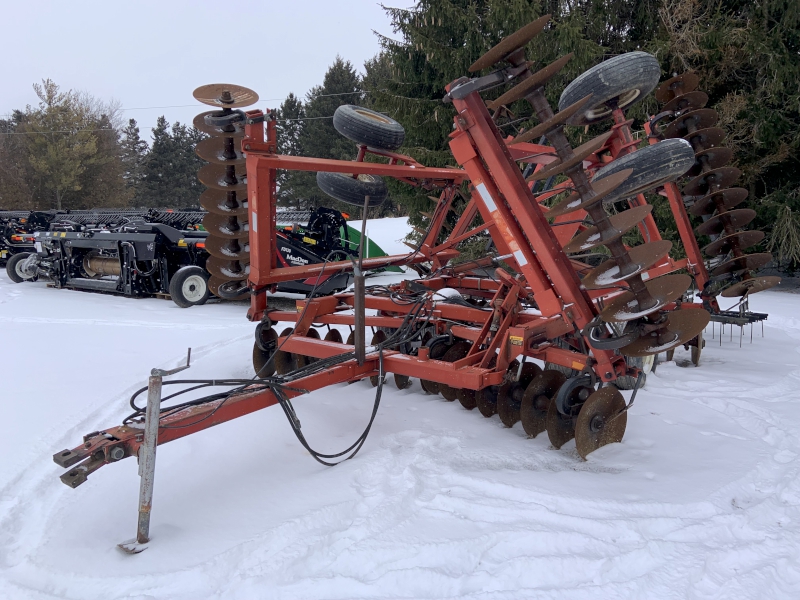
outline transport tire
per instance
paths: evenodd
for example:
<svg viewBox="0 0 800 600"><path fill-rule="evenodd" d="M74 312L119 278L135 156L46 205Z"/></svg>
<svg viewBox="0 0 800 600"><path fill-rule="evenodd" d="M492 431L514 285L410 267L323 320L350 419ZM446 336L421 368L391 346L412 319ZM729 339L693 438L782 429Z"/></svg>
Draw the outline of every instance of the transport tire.
<svg viewBox="0 0 800 600"><path fill-rule="evenodd" d="M209 275L205 270L195 266L187 266L179 269L173 276L170 281L169 288L171 298L180 308L188 308L192 306L204 304L208 300L210 293L208 283Z"/></svg>
<svg viewBox="0 0 800 600"><path fill-rule="evenodd" d="M381 150L394 151L403 145L405 134L404 129L401 124L385 115L369 109L351 105L342 105L337 108L333 117L333 125L337 132L358 144Z"/></svg>
<svg viewBox="0 0 800 600"><path fill-rule="evenodd" d="M21 271L22 264L30 255L30 253L19 253L11 256L8 260L6 266L6 271L9 277L13 282L18 283L34 279L35 277L27 274Z"/></svg>
<svg viewBox="0 0 800 600"><path fill-rule="evenodd" d="M653 370L656 359L656 355L652 355L644 357L626 357L626 361L630 366L634 366L640 369L644 374L640 388L644 388L646 384L647 375ZM614 383L619 390L632 390L635 386L638 378L626 375L618 378Z"/></svg>
<svg viewBox="0 0 800 600"><path fill-rule="evenodd" d="M559 110L563 110L592 93L592 98L580 111L568 119L567 124L582 126L600 122L612 116L612 109L605 104L615 99L618 106L624 109L647 96L657 85L661 76L661 70L658 60L650 54L638 51L620 55L599 64L580 75L563 90L559 102Z"/></svg>
<svg viewBox="0 0 800 600"><path fill-rule="evenodd" d="M363 207L366 197L369 196L369 208L381 205L389 194L385 181L380 177L367 174L360 174L357 179L348 174L329 172L317 172L317 185L323 192L335 199L350 205Z"/></svg>
<svg viewBox="0 0 800 600"><path fill-rule="evenodd" d="M633 173L617 188L602 200L604 204L609 204L662 185L681 176L695 164L694 148L685 140L677 138L660 141L656 144L648 146L621 157L598 170L591 180L594 182L625 169L633 169Z"/></svg>

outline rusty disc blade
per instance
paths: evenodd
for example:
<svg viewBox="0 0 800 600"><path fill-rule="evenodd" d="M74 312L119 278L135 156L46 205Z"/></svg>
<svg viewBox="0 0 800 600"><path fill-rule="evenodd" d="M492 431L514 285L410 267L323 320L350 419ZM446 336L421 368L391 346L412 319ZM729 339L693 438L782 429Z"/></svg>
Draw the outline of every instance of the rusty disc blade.
<svg viewBox="0 0 800 600"><path fill-rule="evenodd" d="M697 151L720 145L719 144L724 140L726 133L722 128L711 128L699 130L685 135L683 139L689 141L693 148Z"/></svg>
<svg viewBox="0 0 800 600"><path fill-rule="evenodd" d="M249 239L249 227L245 216L238 217L221 215L212 213L207 213L203 219L203 226L208 231L210 236L215 236L227 238L244 239Z"/></svg>
<svg viewBox="0 0 800 600"><path fill-rule="evenodd" d="M498 397L499 386L490 386L477 391L476 397L478 410L484 417L488 418L494 415L497 410L497 395Z"/></svg>
<svg viewBox="0 0 800 600"><path fill-rule="evenodd" d="M727 298L737 297L757 293L779 285L781 278L776 276L763 276L761 277L756 277L740 281L722 291L720 295Z"/></svg>
<svg viewBox="0 0 800 600"><path fill-rule="evenodd" d="M559 449L570 440L574 438L575 434L573 422L571 417L561 415L556 407L555 396L550 401L547 412L546 423L546 429L549 440L556 449Z"/></svg>
<svg viewBox="0 0 800 600"><path fill-rule="evenodd" d="M743 202L748 197L748 191L743 188L727 188L718 192L714 192L697 200L687 211L695 216L709 215L713 214L718 208L715 199L720 199L723 209L727 211Z"/></svg>
<svg viewBox="0 0 800 600"><path fill-rule="evenodd" d="M216 83L198 87L193 92L194 98L200 102L209 105L222 108L239 108L252 105L257 102L259 98L256 92L246 87L234 84L226 84Z"/></svg>
<svg viewBox="0 0 800 600"><path fill-rule="evenodd" d="M705 195L711 191L712 186L718 186L718 189L730 187L741 175L741 171L734 167L722 167L701 174L688 182L683 189L683 193L690 196Z"/></svg>
<svg viewBox="0 0 800 600"><path fill-rule="evenodd" d="M243 129L233 126L229 126L225 128L209 125L205 121L205 117L219 111L208 111L197 115L193 118L193 127L199 131L211 136L218 136L231 137L235 139L240 139L244 137L244 133Z"/></svg>
<svg viewBox="0 0 800 600"><path fill-rule="evenodd" d="M199 200L200 204L206 211L220 215L231 216L243 216L248 214L248 209L244 201L246 197L243 192L226 192L222 190L209 188L202 193Z"/></svg>
<svg viewBox="0 0 800 600"><path fill-rule="evenodd" d="M272 355L273 351L265 351L260 348L258 344L254 342L252 356L254 371L256 376L263 379L274 375L276 369ZM263 337L266 344L272 345L276 345L278 336L274 329L269 328Z"/></svg>
<svg viewBox="0 0 800 600"><path fill-rule="evenodd" d="M651 213L653 207L649 204L635 207L613 215L609 219L611 226L610 230L603 237L596 226L592 226L575 236L564 248L565 253L578 253L602 245L619 238L634 227Z"/></svg>
<svg viewBox="0 0 800 600"><path fill-rule="evenodd" d="M449 348L440 360L452 363L467 356L471 347L470 343L466 341L459 341ZM439 383L439 391L446 400L451 402L456 400L458 388L453 387L446 384Z"/></svg>
<svg viewBox="0 0 800 600"><path fill-rule="evenodd" d="M464 408L468 410L473 410L477 405L477 392L474 390L463 388L457 390L457 397L459 401Z"/></svg>
<svg viewBox="0 0 800 600"><path fill-rule="evenodd" d="M763 267L772 261L773 256L769 253L760 253L742 256L732 259L719 265L712 270L710 274L713 277L726 274L757 269Z"/></svg>
<svg viewBox="0 0 800 600"><path fill-rule="evenodd" d="M574 156L566 161L557 160L549 164L544 168L528 177L526 180L528 182L547 179L548 177L562 173L577 165L580 165L586 158L600 150L605 144L608 139L613 133L613 131L596 137L573 150Z"/></svg>
<svg viewBox="0 0 800 600"><path fill-rule="evenodd" d="M695 229L696 233L700 235L717 235L723 232L726 224L735 229L743 227L752 221L756 216L756 211L752 209L736 209L717 214L717 215L710 218Z"/></svg>
<svg viewBox="0 0 800 600"><path fill-rule="evenodd" d="M247 187L246 171L237 169L233 174L229 173L230 167L224 165L214 164L206 164L198 170L198 178L201 183L207 187L227 191L245 191Z"/></svg>
<svg viewBox="0 0 800 600"><path fill-rule="evenodd" d="M527 435L534 437L546 430L547 415L550 402L566 379L566 375L560 371L550 370L545 370L532 380L525 390L520 407L520 420Z"/></svg>
<svg viewBox="0 0 800 600"><path fill-rule="evenodd" d="M584 276L581 282L587 289L600 289L605 287L614 286L623 281L646 270L668 254L672 246L671 242L665 239L636 246L627 252L631 262L631 268L621 271L615 259L607 260Z"/></svg>
<svg viewBox="0 0 800 600"><path fill-rule="evenodd" d="M244 164L246 159L241 151L240 144L234 140L232 144L228 144L224 138L216 137L210 137L199 142L196 146L195 150L197 155L202 159L210 163L230 165L231 164Z"/></svg>
<svg viewBox="0 0 800 600"><path fill-rule="evenodd" d="M205 249L209 254L222 260L235 260L249 262L250 255L248 239L224 238L210 235L206 238L205 245Z"/></svg>
<svg viewBox="0 0 800 600"><path fill-rule="evenodd" d="M385 331L378 329L373 336L370 345L375 346L382 343L387 339L387 335ZM377 387L380 381L380 375L374 375L369 377L370 382L373 387Z"/></svg>
<svg viewBox="0 0 800 600"><path fill-rule="evenodd" d="M440 360L450 347L450 345L444 344L436 344L430 349L429 358L435 360ZM436 382L428 380L420 379L420 383L424 391L436 395L440 393L440 384Z"/></svg>
<svg viewBox="0 0 800 600"><path fill-rule="evenodd" d="M211 293L220 298L219 289L220 285L227 283L227 280L217 278L212 275L208 282L209 289ZM222 298L227 300L241 300L248 299L250 295L249 291L247 291L234 298Z"/></svg>
<svg viewBox="0 0 800 600"><path fill-rule="evenodd" d="M710 320L710 313L700 308L683 308L669 313L666 325L661 329L642 337L620 350L622 354L632 357L643 357L666 351L686 343L701 333L705 328Z"/></svg>
<svg viewBox="0 0 800 600"><path fill-rule="evenodd" d="M693 177L701 174L705 170L717 169L730 163L733 157L733 151L728 148L719 146L721 147L714 147L701 151L696 154L696 163L685 175Z"/></svg>
<svg viewBox="0 0 800 600"><path fill-rule="evenodd" d="M341 333L336 329L330 329L326 334L323 339L328 342L339 343L339 344L343 343L343 339Z"/></svg>
<svg viewBox="0 0 800 600"><path fill-rule="evenodd" d="M616 387L611 386L600 389L591 394L581 407L575 426L575 433L576 449L584 460L590 453L607 444L621 442L626 429L627 420L626 403L622 395Z"/></svg>
<svg viewBox="0 0 800 600"><path fill-rule="evenodd" d="M275 354L275 358L274 359L276 370L279 375L283 375L292 371L295 367L295 361L291 354L278 349ZM285 337L293 333L293 328L286 328L281 332L279 337ZM278 346L280 349L280 342Z"/></svg>
<svg viewBox="0 0 800 600"><path fill-rule="evenodd" d="M700 91L693 91L675 97L666 104L661 110L674 112L691 110L695 110L703 108L707 105L709 99L707 93Z"/></svg>
<svg viewBox="0 0 800 600"><path fill-rule="evenodd" d="M294 364L296 369L302 368L319 360L319 359L314 357L298 354L292 354L294 360ZM307 332L305 337L316 339L320 339L320 335L316 329L311 328Z"/></svg>
<svg viewBox="0 0 800 600"><path fill-rule="evenodd" d="M718 256L727 254L732 251L734 247L738 247L738 249L743 250L759 243L765 236L764 232L755 230L757 231L743 231L719 238L704 248L703 251L709 256Z"/></svg>
<svg viewBox="0 0 800 600"><path fill-rule="evenodd" d="M221 259L213 256L209 256L206 262L206 269L214 278L226 281L237 281L247 279L249 272L249 263L235 260Z"/></svg>
<svg viewBox="0 0 800 600"><path fill-rule="evenodd" d="M608 300L604 309L600 314L600 318L607 322L626 322L650 314L681 297L691 284L692 280L690 276L682 274L670 274L645 282L648 292L655 302L652 306L641 307L632 291L625 292Z"/></svg>
<svg viewBox="0 0 800 600"><path fill-rule="evenodd" d="M692 72L688 72L669 79L661 84L657 89L654 94L657 100L662 103L666 103L672 100L676 97L694 91L699 83L699 78Z"/></svg>
<svg viewBox="0 0 800 600"><path fill-rule="evenodd" d="M690 131L689 127L693 125L696 131L709 128L716 124L718 120L718 113L712 109L699 109L684 114L678 117L668 125L664 132L665 138L678 138L687 135Z"/></svg>
<svg viewBox="0 0 800 600"><path fill-rule="evenodd" d="M544 29L550 18L549 14L541 17L531 22L505 38L483 55L469 67L469 72L474 72L482 70L495 64L513 52L525 46L537 35Z"/></svg>
<svg viewBox="0 0 800 600"><path fill-rule="evenodd" d="M585 210L603 199L616 189L633 173L633 169L625 169L599 180L591 183L592 189L596 192L594 196L583 201L579 192L574 192L566 198L548 210L545 217L554 218L564 214L580 210Z"/></svg>
<svg viewBox="0 0 800 600"><path fill-rule="evenodd" d="M572 105L557 113L552 117L529 130L525 131L510 142L510 145L526 142L536 139L558 127L564 125L570 117L580 110L583 105L593 96L590 94Z"/></svg>
<svg viewBox="0 0 800 600"><path fill-rule="evenodd" d="M523 366L519 381L516 382L510 381L501 386L497 396L497 412L501 421L505 426L510 428L520 420L520 408L526 389L530 383L542 373L542 369L537 364L526 362Z"/></svg>
<svg viewBox="0 0 800 600"><path fill-rule="evenodd" d="M538 87L542 86L565 66L573 56L573 53L569 53L531 75L496 99L487 103L488 110L495 110L501 106L510 104L525 97Z"/></svg>

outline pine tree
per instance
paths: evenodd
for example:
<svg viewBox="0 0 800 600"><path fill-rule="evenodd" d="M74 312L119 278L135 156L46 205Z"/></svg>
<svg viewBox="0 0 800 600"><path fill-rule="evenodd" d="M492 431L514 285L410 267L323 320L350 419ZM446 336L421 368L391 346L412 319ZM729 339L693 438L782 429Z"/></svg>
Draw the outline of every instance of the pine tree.
<svg viewBox="0 0 800 600"><path fill-rule="evenodd" d="M301 136L305 120L305 109L301 100L291 92L281 105L277 112L277 122L276 126L277 132L278 152L285 155L298 156L302 154L301 141ZM292 207L300 205L302 199L297 197L292 182L292 172L282 170L277 173L277 198L280 205Z"/></svg>
<svg viewBox="0 0 800 600"><path fill-rule="evenodd" d="M126 127L122 130L121 151L121 158L124 170L123 178L126 186L132 196L131 203L135 206L140 206L144 204L143 188L144 172L144 166L149 148L147 142L140 138L140 130L135 119L130 119Z"/></svg>

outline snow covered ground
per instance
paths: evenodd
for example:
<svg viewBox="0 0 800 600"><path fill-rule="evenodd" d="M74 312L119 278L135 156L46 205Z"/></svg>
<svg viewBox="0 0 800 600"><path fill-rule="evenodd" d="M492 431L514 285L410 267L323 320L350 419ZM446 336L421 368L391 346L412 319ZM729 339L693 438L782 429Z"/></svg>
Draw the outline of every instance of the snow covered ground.
<svg viewBox="0 0 800 600"><path fill-rule="evenodd" d="M192 377L245 377L251 374L252 325L246 322L244 305L216 304L184 310L165 300L137 300L47 288L41 283L15 285L0 274L2 417L0 429L0 599L157 599L540 598L799 598L800 587L800 295L769 291L752 298L752 309L771 313L762 339L759 326L751 343L709 338L699 369L688 365L688 352L678 351L675 362L661 364L636 399L623 442L600 449L583 462L570 442L562 451L551 448L545 434L529 441L519 425L510 430L456 404L422 393L418 383L400 392L388 381L373 431L359 456L333 469L320 466L298 445L281 411L274 407L159 448L150 549L131 557L114 548L135 533L138 478L134 459L103 467L75 491L62 484L51 454L76 445L85 433L117 424L129 411L130 392L145 384L150 368L180 365L189 346L193 347ZM308 440L322 452L347 448L367 422L375 393L368 381L324 389L294 402ZM389 222L370 225L371 234L388 252L399 251L389 243L406 232Z"/></svg>

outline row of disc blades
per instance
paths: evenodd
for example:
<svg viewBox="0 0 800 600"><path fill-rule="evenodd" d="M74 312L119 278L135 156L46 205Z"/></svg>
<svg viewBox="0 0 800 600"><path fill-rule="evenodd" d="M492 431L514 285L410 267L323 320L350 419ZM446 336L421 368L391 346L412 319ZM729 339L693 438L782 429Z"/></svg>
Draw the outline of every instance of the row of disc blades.
<svg viewBox="0 0 800 600"><path fill-rule="evenodd" d="M643 356L659 352L687 342L703 330L710 316L705 311L679 310L666 313L660 309L680 298L692 283L689 276L677 274L667 275L645 282L641 274L663 258L670 250L672 244L667 241L651 242L627 251L621 240L622 236L648 216L652 209L650 205L638 206L610 216L603 206L603 200L623 183L632 171L624 170L607 177L592 185L582 166L583 160L603 148L611 133L604 134L573 150L563 131L564 124L589 101L590 97L583 98L555 114L544 94L544 85L569 61L569 55L535 72L529 68L518 77L516 86L488 105L490 110L524 98L530 102L539 121L537 125L510 143L519 143L544 135L557 152L559 159L533 175L529 180L537 180L563 173L571 178L575 191L547 214L553 217L579 210L587 211L593 224L569 242L564 249L567 253L578 253L605 245L611 252L612 258L588 273L582 281L590 289L613 289L625 282L629 290L614 297L604 308L600 316L607 325L608 336L613 337L624 330L641 332L639 337L629 335L620 350L628 356ZM477 71L503 61L517 67L525 64L524 48L532 38L543 30L550 18L546 15L507 37L475 63L469 70Z"/></svg>
<svg viewBox="0 0 800 600"><path fill-rule="evenodd" d="M218 109L198 114L193 121L194 127L210 136L196 145L196 154L207 163L198 171L198 179L207 188L200 197L200 204L208 212L202 223L208 234L206 249L210 255L205 266L210 274L209 289L219 297L220 286L242 289L248 277L250 257L245 158L241 151L241 140L244 135L244 114L237 109L251 105L258 101L258 95L250 89L230 84L212 84L198 87L193 94L198 101ZM247 293L241 293L238 297L245 297Z"/></svg>
<svg viewBox="0 0 800 600"><path fill-rule="evenodd" d="M773 259L770 253L745 254L744 250L760 243L764 237L764 232L740 230L756 217L756 211L741 206L749 194L746 189L732 186L741 174L740 170L728 165L733 159L733 151L721 145L725 135L724 130L715 126L718 120L717 112L706 107L709 95L697 90L698 77L692 72L676 76L663 83L656 92L656 99L665 104L662 111L672 113L672 120L662 133L667 138L682 138L690 142L695 152L696 160L694 167L686 174L692 178L683 186L684 199L694 201L689 209L689 213L703 218L704 222L695 229L698 235L711 237L713 241L702 249L704 253L712 258L723 257L710 271L711 278L727 285L720 294L725 297L740 297L768 289L780 283L780 278L772 276L753 276L750 271L763 267Z"/></svg>

